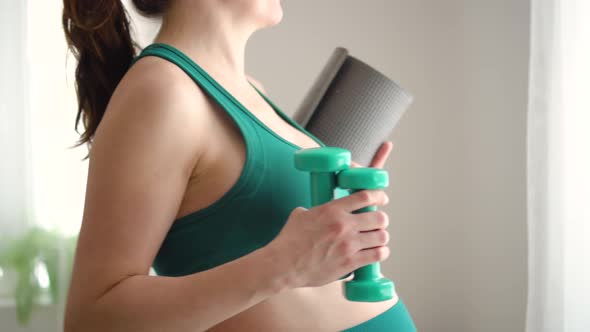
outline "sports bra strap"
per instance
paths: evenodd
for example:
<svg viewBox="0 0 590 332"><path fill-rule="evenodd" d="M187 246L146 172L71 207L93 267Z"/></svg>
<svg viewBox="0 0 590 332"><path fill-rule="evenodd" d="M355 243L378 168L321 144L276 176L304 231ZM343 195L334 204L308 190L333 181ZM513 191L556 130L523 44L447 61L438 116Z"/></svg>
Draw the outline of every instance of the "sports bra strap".
<svg viewBox="0 0 590 332"><path fill-rule="evenodd" d="M155 43L144 48L140 54L133 60L132 65L140 59L146 56L156 56L172 62L184 71L188 75L227 111L230 112L235 121L244 121L244 113L236 111L241 108L241 104L203 69L197 64L180 51L170 45L159 43Z"/></svg>

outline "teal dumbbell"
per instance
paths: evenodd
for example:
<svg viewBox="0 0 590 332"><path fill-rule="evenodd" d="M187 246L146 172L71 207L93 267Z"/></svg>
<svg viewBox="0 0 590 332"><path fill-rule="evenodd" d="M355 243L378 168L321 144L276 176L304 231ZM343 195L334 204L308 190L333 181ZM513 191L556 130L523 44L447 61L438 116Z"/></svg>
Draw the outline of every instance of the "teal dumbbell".
<svg viewBox="0 0 590 332"><path fill-rule="evenodd" d="M295 152L294 159L296 168L300 170L310 172L311 202L312 206L320 205L328 202L334 199L334 191L336 188L336 175L341 171L350 168L351 160L351 152L345 149L336 147L319 147L317 148L302 149ZM350 276L352 272L340 278L344 279Z"/></svg>
<svg viewBox="0 0 590 332"><path fill-rule="evenodd" d="M383 277L380 271L380 264L377 262L361 267L354 271L354 279L346 282L343 287L345 296L349 301L366 302L376 302L385 301L393 298L395 290L393 281ZM357 191L369 189L382 189L388 187L388 172L382 169L372 168L352 168L338 172L337 179L337 186L342 189L350 190L351 194ZM378 210L376 206L369 206L352 212L355 213L361 213Z"/></svg>
<svg viewBox="0 0 590 332"><path fill-rule="evenodd" d="M336 186L336 174L341 171L350 168L351 160L351 152L345 149L336 147L319 147L315 148L303 149L296 151L294 157L295 167L300 170L310 172L311 198L311 205L314 206L323 204L333 200L333 193Z"/></svg>

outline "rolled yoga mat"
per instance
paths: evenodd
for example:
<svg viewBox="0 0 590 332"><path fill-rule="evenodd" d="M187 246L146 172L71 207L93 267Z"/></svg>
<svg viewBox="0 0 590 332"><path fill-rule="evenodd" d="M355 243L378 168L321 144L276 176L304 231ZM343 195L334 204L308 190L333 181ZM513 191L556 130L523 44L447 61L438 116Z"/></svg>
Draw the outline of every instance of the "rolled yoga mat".
<svg viewBox="0 0 590 332"><path fill-rule="evenodd" d="M363 166L368 167L374 155L379 147L390 135L405 111L413 101L413 97L395 82L370 66L349 54L347 48L337 47L292 118L310 132L329 146L341 147L350 151L354 160Z"/></svg>

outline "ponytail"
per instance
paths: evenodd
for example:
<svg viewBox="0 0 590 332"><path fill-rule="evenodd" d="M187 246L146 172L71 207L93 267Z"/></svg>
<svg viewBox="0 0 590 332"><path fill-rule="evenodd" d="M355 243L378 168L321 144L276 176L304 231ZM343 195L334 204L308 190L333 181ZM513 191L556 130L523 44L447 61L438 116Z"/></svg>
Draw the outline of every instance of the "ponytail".
<svg viewBox="0 0 590 332"><path fill-rule="evenodd" d="M132 40L130 33L130 23L126 12L121 0L64 0L62 22L68 47L78 61L75 73L75 83L78 102L78 110L75 122L75 130L79 133L77 129L81 119L85 129L75 147L86 143L90 147L93 136L103 116L112 93L130 66L136 54L135 49L136 45Z"/></svg>

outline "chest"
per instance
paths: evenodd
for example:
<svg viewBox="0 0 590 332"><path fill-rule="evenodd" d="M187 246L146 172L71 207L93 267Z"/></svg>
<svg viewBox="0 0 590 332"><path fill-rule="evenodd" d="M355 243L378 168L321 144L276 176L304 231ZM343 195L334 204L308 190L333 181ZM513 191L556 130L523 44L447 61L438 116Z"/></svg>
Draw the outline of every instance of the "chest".
<svg viewBox="0 0 590 332"><path fill-rule="evenodd" d="M194 174L213 183L221 184L221 187L227 187L226 182L232 182L232 179L236 179L242 169L247 157L246 139L232 117L215 105L212 115L209 137L211 141L195 169ZM266 103L249 107L255 110L253 113L265 128L257 128L260 132L264 132L265 136L270 138L274 136L280 141L305 149L319 147L317 142L287 122L280 116ZM275 153L271 148L268 153ZM263 141L263 145L269 141Z"/></svg>

